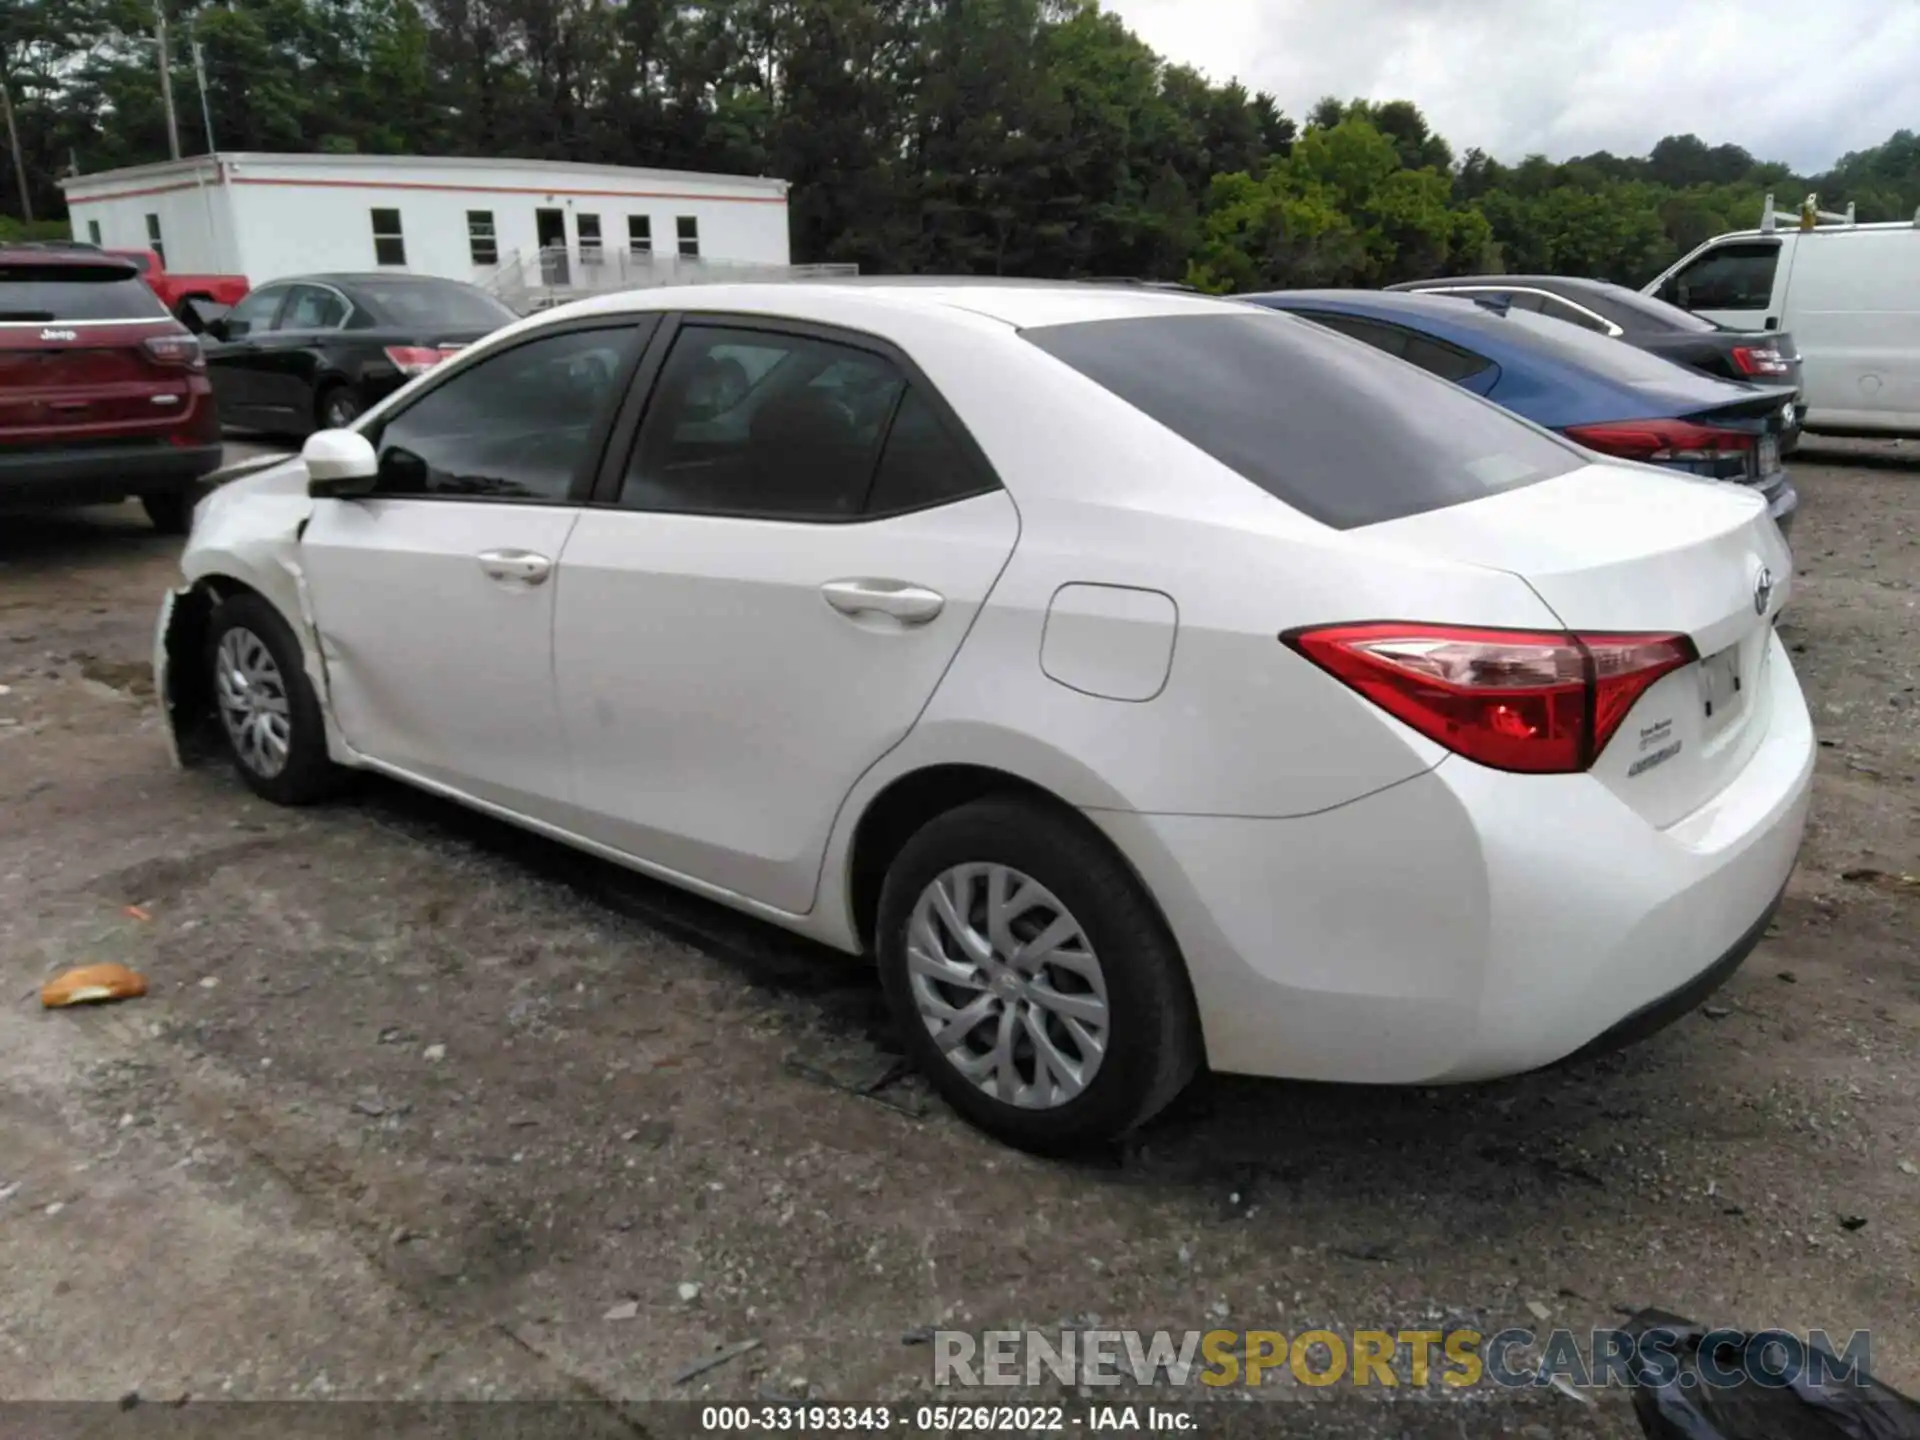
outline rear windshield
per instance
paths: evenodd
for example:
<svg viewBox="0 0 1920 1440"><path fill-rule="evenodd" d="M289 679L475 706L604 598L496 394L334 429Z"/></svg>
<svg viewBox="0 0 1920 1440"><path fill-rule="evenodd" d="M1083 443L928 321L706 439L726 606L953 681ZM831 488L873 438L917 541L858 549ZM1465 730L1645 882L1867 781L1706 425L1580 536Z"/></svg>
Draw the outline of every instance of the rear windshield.
<svg viewBox="0 0 1920 1440"><path fill-rule="evenodd" d="M87 321L163 318L169 313L151 289L123 265L95 267L80 265L8 265L0 266L0 323Z"/></svg>
<svg viewBox="0 0 1920 1440"><path fill-rule="evenodd" d="M1281 500L1324 524L1344 530L1462 503L1566 473L1585 463L1575 451L1456 386L1344 336L1291 317L1252 309L1246 314L1168 316L1087 322L1025 330L1023 336Z"/></svg>
<svg viewBox="0 0 1920 1440"><path fill-rule="evenodd" d="M1494 323L1526 331L1526 343L1563 361L1624 385L1668 391L1689 387L1702 378L1698 373L1651 352L1620 342L1602 334L1541 315L1512 311Z"/></svg>
<svg viewBox="0 0 1920 1440"><path fill-rule="evenodd" d="M479 289L456 283L423 283L415 281L362 281L358 286L389 324L456 330L493 330L520 318L514 311Z"/></svg>

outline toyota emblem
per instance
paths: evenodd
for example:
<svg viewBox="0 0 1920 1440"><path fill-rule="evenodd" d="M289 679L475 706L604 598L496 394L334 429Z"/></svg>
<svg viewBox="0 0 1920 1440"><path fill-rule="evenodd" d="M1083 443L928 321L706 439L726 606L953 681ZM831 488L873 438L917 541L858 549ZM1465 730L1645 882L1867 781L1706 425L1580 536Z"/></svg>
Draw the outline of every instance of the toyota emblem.
<svg viewBox="0 0 1920 1440"><path fill-rule="evenodd" d="M1754 582L1753 601L1755 613L1761 616L1766 615L1775 584L1774 576L1770 568L1762 565Z"/></svg>

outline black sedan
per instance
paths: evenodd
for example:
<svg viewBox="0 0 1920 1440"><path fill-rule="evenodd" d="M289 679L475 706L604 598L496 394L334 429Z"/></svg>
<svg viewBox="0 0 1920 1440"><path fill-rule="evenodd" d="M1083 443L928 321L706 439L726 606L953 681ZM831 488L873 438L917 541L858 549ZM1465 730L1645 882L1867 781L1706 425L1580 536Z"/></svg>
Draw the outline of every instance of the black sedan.
<svg viewBox="0 0 1920 1440"><path fill-rule="evenodd" d="M1792 449L1806 410L1802 388L1802 361L1792 336L1784 331L1739 331L1727 329L1656 298L1607 282L1576 277L1489 275L1405 282L1388 289L1452 294L1506 304L1508 308L1549 315L1613 337L1667 359L1723 379L1773 386L1791 386L1796 392L1795 425L1784 439L1785 448Z"/></svg>
<svg viewBox="0 0 1920 1440"><path fill-rule="evenodd" d="M330 274L279 279L254 290L228 313L212 321L202 338L211 379L224 423L239 428L294 435L344 426L385 395L453 353L519 317L501 302L473 285L442 278L388 274Z"/></svg>

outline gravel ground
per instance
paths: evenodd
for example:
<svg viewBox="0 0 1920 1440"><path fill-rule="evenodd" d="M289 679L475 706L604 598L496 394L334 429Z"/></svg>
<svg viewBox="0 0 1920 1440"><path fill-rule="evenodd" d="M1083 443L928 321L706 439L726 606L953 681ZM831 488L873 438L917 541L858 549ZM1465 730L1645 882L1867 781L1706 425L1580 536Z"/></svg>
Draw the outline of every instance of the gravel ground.
<svg viewBox="0 0 1920 1440"><path fill-rule="evenodd" d="M171 769L148 678L152 618L175 555L129 508L0 522L0 1151L0 1395L14 1399L212 1398L927 1398L926 1326L1405 1328L1609 1323L1648 1303L1717 1323L1872 1332L1875 1371L1920 1392L1920 1347L1911 1324L1920 1260L1920 887L1920 696L1920 447L1860 443L1802 453L1797 593L1785 625L1822 734L1814 823L1802 864L1769 939L1710 1006L1635 1050L1562 1072L1446 1091L1205 1080L1145 1134L1099 1162L1044 1163L972 1134L912 1079L899 1079L876 985L864 968L649 882L383 783L321 810L287 813L253 799L224 772ZM1538 1413L1403 1405L1395 1434L1639 1434L1623 1407L1554 1397ZM44 975L113 958L144 970L153 993L117 1008L44 1013L32 997ZM1301 1434L1376 1433L1380 1413L1352 1395L1270 1412ZM755 1339L759 1347L684 1384L674 1379L692 1360Z"/></svg>

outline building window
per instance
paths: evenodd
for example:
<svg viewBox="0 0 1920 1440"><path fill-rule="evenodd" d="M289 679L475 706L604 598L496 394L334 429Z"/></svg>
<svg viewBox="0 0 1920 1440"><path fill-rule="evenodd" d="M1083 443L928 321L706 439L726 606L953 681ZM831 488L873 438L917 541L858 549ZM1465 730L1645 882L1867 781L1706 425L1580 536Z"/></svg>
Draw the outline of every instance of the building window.
<svg viewBox="0 0 1920 1440"><path fill-rule="evenodd" d="M383 266L405 266L406 258L400 211L392 208L375 208L370 210L376 263Z"/></svg>
<svg viewBox="0 0 1920 1440"><path fill-rule="evenodd" d="M650 216L628 216L629 251L631 255L638 257L651 257L653 247Z"/></svg>
<svg viewBox="0 0 1920 1440"><path fill-rule="evenodd" d="M682 216L677 218L678 254L684 257L698 257L700 253L700 244L697 217Z"/></svg>
<svg viewBox="0 0 1920 1440"><path fill-rule="evenodd" d="M493 214L489 211L468 211L467 215L471 260L475 266L497 266L499 258Z"/></svg>
<svg viewBox="0 0 1920 1440"><path fill-rule="evenodd" d="M599 265L603 257L601 218L596 214L578 214L576 223L581 262L585 265Z"/></svg>
<svg viewBox="0 0 1920 1440"><path fill-rule="evenodd" d="M159 216L149 212L145 217L145 224L150 249L158 256L164 267L166 259Z"/></svg>
<svg viewBox="0 0 1920 1440"><path fill-rule="evenodd" d="M102 234L99 220L89 220L87 224L90 243L99 247L102 243Z"/></svg>

